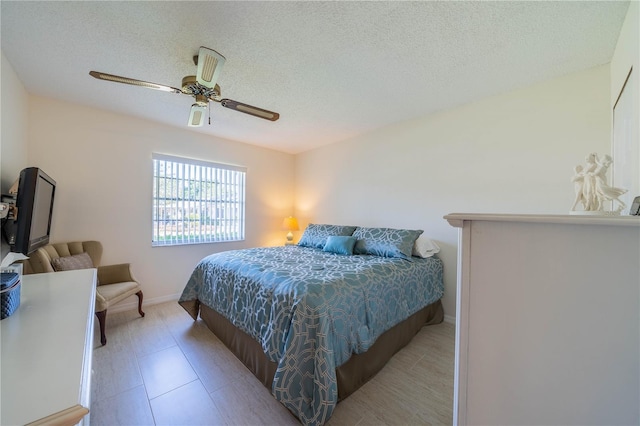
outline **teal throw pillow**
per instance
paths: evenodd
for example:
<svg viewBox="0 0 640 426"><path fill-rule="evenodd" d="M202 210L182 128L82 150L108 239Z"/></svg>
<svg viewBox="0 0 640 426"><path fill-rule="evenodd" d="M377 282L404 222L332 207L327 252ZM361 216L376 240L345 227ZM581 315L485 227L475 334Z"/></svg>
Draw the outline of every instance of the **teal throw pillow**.
<svg viewBox="0 0 640 426"><path fill-rule="evenodd" d="M352 255L354 247L356 243L356 239L352 236L329 236L325 245L323 249L325 252L329 252L344 255Z"/></svg>

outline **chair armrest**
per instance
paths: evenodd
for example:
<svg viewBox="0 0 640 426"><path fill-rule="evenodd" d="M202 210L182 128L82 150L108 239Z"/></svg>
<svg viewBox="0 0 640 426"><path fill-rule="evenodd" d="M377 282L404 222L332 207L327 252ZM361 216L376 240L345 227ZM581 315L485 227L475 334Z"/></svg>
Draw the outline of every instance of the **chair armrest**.
<svg viewBox="0 0 640 426"><path fill-rule="evenodd" d="M98 286L99 285L111 284L123 282L137 281L134 279L130 269L130 263L125 263L123 264L109 265L101 266L97 267Z"/></svg>

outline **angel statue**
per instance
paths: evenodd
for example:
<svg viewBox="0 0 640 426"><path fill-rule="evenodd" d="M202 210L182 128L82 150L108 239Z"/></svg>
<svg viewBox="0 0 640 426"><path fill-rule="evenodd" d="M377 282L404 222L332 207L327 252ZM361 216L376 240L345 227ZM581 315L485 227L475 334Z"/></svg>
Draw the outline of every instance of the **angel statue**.
<svg viewBox="0 0 640 426"><path fill-rule="evenodd" d="M576 207L581 203L585 212L598 212L603 211L605 202L609 201L617 203L616 213L620 213L627 205L618 198L627 192L628 190L609 186L607 182L606 174L610 165L612 164L612 158L608 155L604 155L600 160L596 153L591 153L585 158L586 164L584 167L579 165L574 168L574 175L572 179L576 195L571 210L576 212Z"/></svg>

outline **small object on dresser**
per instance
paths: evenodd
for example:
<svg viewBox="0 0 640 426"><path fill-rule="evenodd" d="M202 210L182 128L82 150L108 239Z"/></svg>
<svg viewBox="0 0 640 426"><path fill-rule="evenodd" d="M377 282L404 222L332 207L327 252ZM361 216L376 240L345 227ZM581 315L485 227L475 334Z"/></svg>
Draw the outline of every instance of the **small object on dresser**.
<svg viewBox="0 0 640 426"><path fill-rule="evenodd" d="M18 273L12 272L1 272L0 296L0 302L1 319L5 319L14 313L20 305L20 277Z"/></svg>
<svg viewBox="0 0 640 426"><path fill-rule="evenodd" d="M624 202L619 198L627 192L626 189L614 187L607 184L607 179L606 174L609 168L612 164L612 159L610 155L605 155L600 159L596 153L591 153L585 158L586 166L579 165L574 168L574 175L572 179L574 183L575 197L574 202L571 208L570 214L599 215L619 215L626 206ZM612 209L617 204L616 210L605 210L605 204L610 204ZM575 210L579 204L582 204L584 210Z"/></svg>
<svg viewBox="0 0 640 426"><path fill-rule="evenodd" d="M630 208L629 215L640 215L640 196L636 196L638 197L635 197Z"/></svg>

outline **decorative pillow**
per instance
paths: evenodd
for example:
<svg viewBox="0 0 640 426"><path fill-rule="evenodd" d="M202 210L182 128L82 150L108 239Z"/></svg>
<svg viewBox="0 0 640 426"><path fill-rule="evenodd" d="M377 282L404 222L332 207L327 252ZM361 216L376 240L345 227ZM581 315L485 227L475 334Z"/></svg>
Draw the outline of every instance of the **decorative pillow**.
<svg viewBox="0 0 640 426"><path fill-rule="evenodd" d="M352 236L329 236L325 245L322 251L345 255L352 255L354 247L356 242L356 238Z"/></svg>
<svg viewBox="0 0 640 426"><path fill-rule="evenodd" d="M332 236L351 236L356 228L355 226L328 225L326 224L314 224L310 223L305 230L298 244L299 246L306 247L310 247L323 249L327 241L327 237Z"/></svg>
<svg viewBox="0 0 640 426"><path fill-rule="evenodd" d="M51 264L55 271L63 271L94 268L93 263L88 253L84 252L80 254L52 259Z"/></svg>
<svg viewBox="0 0 640 426"><path fill-rule="evenodd" d="M354 254L369 254L384 257L399 257L410 261L414 244L417 239L423 232L422 230L410 230L386 228L373 228L359 227L354 231L353 235L357 240L354 250Z"/></svg>
<svg viewBox="0 0 640 426"><path fill-rule="evenodd" d="M432 256L440 251L440 247L434 242L428 238L423 235L421 235L416 241L413 247L412 254L414 256L422 258L427 258Z"/></svg>

